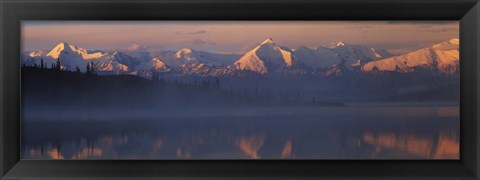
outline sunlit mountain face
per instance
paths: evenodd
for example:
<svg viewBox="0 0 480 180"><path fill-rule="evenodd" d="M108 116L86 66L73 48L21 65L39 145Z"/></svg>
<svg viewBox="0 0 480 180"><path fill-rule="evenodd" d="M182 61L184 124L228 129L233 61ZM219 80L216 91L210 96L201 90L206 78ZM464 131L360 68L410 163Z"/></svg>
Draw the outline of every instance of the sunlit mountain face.
<svg viewBox="0 0 480 180"><path fill-rule="evenodd" d="M148 79L161 79L180 82L184 84L197 84L201 81L222 81L222 88L234 91L243 91L247 89L263 93L278 93L279 88L287 94L302 92L305 101L313 98L327 100L359 100L388 97L408 93L422 93L429 90L438 91L459 83L459 39L452 39L410 52L398 55L394 55L383 49L377 49L359 45L351 45L344 42L337 42L328 47L321 46L315 49L302 46L297 49L291 49L278 43L269 37L245 54L218 54L185 48L176 51L163 51L156 53L155 57L138 57L139 52L133 51L113 51L109 52L91 51L64 42L60 43L49 52L37 51L27 52L23 57L23 65L27 67L50 67L58 62L60 67L64 71L78 71L86 74L88 65L98 75L130 75ZM337 97L331 96L333 92Z"/></svg>
<svg viewBox="0 0 480 180"><path fill-rule="evenodd" d="M230 37L243 51L233 52L208 51L200 46L219 46L205 35L226 28L220 25L204 31L186 31L180 28L174 32L175 37L195 37L195 41L179 41L183 46L165 41L161 48L148 48L138 45L128 48L102 48L98 50L81 47L74 42L59 41L55 46L23 52L21 57L22 71L22 159L285 159L459 159L459 134L460 60L459 39L452 35L432 42L431 35L405 35L406 32L422 34L430 27L432 33L445 33L445 27L456 30L447 23L423 25L396 22L403 25L398 34L423 43L405 43L395 36L381 41L391 43L383 47L380 41L374 46L370 43L351 43L341 37L350 37L357 31L347 36L342 28L338 28L338 38L328 43L313 44L317 31L308 32L312 38L284 41L264 36L262 40L251 43L249 37L242 34L243 39ZM361 28L373 41L384 34L395 32L396 23L376 23ZM134 36L125 31L123 42L137 36L139 31L149 34L138 25ZM300 29L282 37L275 31L270 31L273 36L285 39L305 30ZM263 30L256 25L246 23L258 32L244 31L256 37ZM282 26L286 30L294 25ZM92 30L89 34L101 33ZM119 25L117 31L123 32ZM402 50L391 48L399 46Z"/></svg>
<svg viewBox="0 0 480 180"><path fill-rule="evenodd" d="M86 50L64 42L60 43L47 53L43 51L27 51L23 57L23 64L30 66L40 66L42 59L47 66L59 60L63 69L72 71L79 67L83 72L88 62L95 62L94 69L102 73L125 74L136 74L140 71L147 70L154 72L163 72L168 68L177 69L192 66L203 66L207 68L219 68L224 73L204 73L200 70L193 70L194 74L204 77L214 77L231 76L246 71L261 75L274 74L304 75L325 76L326 71L339 67L352 72L363 73L374 71L401 72L405 73L419 69L428 69L433 73L445 73L451 75L458 74L459 54L459 39L454 38L434 45L400 55L394 55L383 49L377 49L359 45L350 45L340 41L331 47L320 47L313 49L303 46L294 50L276 43L273 39L269 38L262 42L256 47L244 54L218 54L185 48L175 51L163 51L156 53L156 57L134 57L140 52L130 51L114 51L110 53ZM189 75L179 71L180 75ZM152 78L148 74L145 78Z"/></svg>

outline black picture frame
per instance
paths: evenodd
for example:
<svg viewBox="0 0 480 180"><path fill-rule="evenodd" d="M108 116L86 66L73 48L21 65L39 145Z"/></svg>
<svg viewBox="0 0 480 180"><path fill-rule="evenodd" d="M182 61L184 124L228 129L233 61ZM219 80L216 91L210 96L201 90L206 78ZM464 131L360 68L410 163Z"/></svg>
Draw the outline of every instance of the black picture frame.
<svg viewBox="0 0 480 180"><path fill-rule="evenodd" d="M480 3L476 0L319 0L180 0L118 0L114 1L100 0L0 0L0 41L0 85L0 116L0 179L8 179L109 178L113 179L124 178L168 178L203 179L222 178L245 179L255 178L268 179L363 179L416 179L420 178L441 179L480 179L479 117L480 23ZM456 20L460 21L461 106L460 160L263 160L259 161L251 160L234 161L230 160L164 160L160 161L148 160L88 160L66 161L34 160L20 160L20 42L20 24L21 20Z"/></svg>

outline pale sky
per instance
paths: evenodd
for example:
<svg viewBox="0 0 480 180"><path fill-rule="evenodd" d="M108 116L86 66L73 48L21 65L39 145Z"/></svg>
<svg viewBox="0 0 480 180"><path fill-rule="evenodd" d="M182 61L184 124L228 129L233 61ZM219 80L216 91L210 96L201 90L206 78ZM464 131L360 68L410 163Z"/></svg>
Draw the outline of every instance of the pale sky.
<svg viewBox="0 0 480 180"><path fill-rule="evenodd" d="M395 52L403 52L417 49L450 39L459 37L459 21L22 21L22 45L24 51L37 50L50 50L60 42L66 42L90 50L98 50L133 49L146 48L162 50L178 50L182 48L188 48L219 53L244 53L268 38L273 38L278 44L294 49L302 45L312 48L316 48L321 45L326 46L334 42L343 41L349 44L360 44L376 48L381 48Z"/></svg>

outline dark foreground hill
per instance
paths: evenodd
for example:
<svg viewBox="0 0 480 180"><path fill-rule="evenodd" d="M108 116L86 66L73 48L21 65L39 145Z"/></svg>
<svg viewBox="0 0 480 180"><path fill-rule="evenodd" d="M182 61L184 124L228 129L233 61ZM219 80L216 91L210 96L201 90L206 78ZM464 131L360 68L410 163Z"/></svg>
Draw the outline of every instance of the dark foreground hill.
<svg viewBox="0 0 480 180"><path fill-rule="evenodd" d="M159 84L155 84L148 80L133 76L126 75L112 76L104 76L90 75L73 72L59 71L49 69L45 69L24 67L22 70L22 81L21 85L22 95L22 104L26 106L32 106L69 107L114 106L148 106L153 104L154 100L150 95L162 89Z"/></svg>
<svg viewBox="0 0 480 180"><path fill-rule="evenodd" d="M341 103L313 102L304 102L278 98L271 96L259 96L254 93L244 94L240 94L229 89L222 88L220 80L205 81L193 84L184 83L165 79L150 80L131 75L120 75L102 76L91 74L90 75L81 73L29 67L22 67L22 106L25 108L44 109L63 108L96 109L100 108L104 109L113 108L132 108L183 107L200 107L257 106L308 106L341 105Z"/></svg>

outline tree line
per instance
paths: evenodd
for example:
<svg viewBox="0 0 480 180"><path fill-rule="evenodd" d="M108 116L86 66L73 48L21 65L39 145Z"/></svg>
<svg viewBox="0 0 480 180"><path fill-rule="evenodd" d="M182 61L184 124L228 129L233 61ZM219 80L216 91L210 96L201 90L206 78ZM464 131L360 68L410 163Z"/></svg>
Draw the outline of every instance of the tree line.
<svg viewBox="0 0 480 180"><path fill-rule="evenodd" d="M40 61L40 65L37 65L37 63L33 63L33 65L29 66L25 63L22 64L22 67L30 67L42 69L49 69L57 71L69 71L63 66L62 66L60 58L56 58L58 59L53 63L50 64L50 66L47 66L47 63L41 57ZM88 63L87 62L85 74L87 74L91 75L96 74L95 69L95 65L94 61L92 61ZM72 72L82 73L80 67L77 66Z"/></svg>

